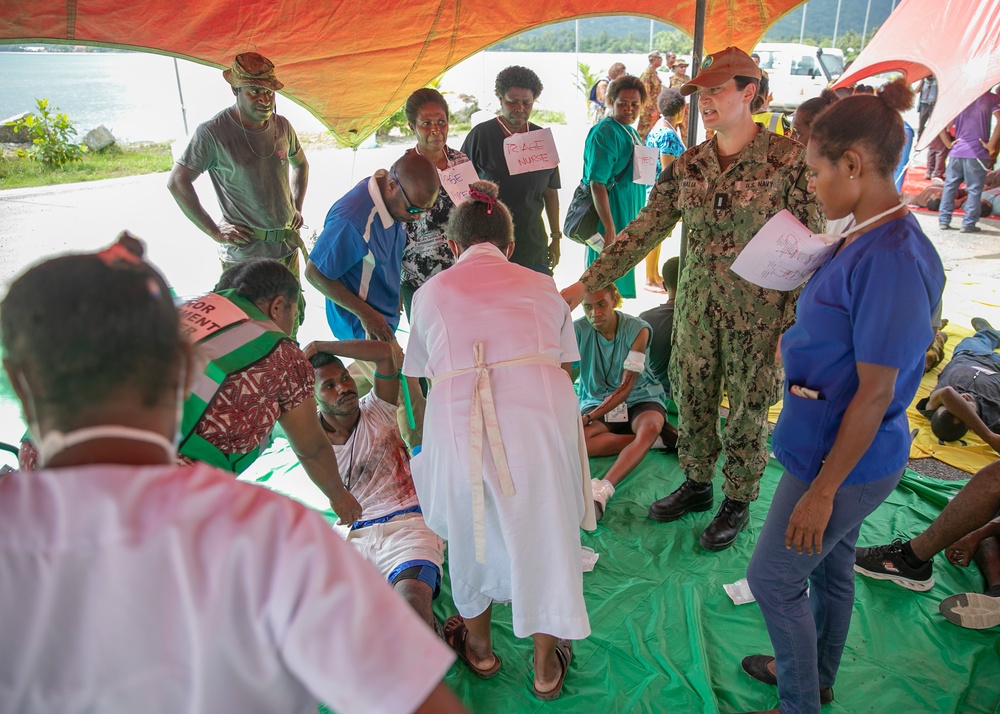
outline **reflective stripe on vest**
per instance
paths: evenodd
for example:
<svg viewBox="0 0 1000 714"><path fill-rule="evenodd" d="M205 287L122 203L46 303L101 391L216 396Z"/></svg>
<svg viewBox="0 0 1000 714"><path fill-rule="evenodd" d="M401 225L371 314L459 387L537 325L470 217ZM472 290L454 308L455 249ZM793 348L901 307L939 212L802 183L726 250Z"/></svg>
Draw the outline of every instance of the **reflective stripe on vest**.
<svg viewBox="0 0 1000 714"><path fill-rule="evenodd" d="M206 364L192 381L190 394L184 404L179 452L189 458L204 462L239 474L254 461L261 450L261 445L247 453L226 454L195 433L195 429L214 399L221 385L228 376L243 370L270 355L281 341L289 338L253 304L230 291L219 291L216 295L222 296L246 313L248 319L216 332L197 344L198 358Z"/></svg>

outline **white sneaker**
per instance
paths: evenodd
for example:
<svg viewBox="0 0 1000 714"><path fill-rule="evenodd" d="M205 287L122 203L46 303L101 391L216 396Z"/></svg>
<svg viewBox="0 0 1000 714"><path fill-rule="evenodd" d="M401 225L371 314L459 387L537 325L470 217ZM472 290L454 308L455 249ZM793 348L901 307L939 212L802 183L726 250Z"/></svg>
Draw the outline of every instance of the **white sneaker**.
<svg viewBox="0 0 1000 714"><path fill-rule="evenodd" d="M604 479L592 479L592 484L593 496L595 504L595 514L598 521L602 518L608 502L615 492L615 487L608 481Z"/></svg>
<svg viewBox="0 0 1000 714"><path fill-rule="evenodd" d="M1000 625L1000 599L977 593L960 593L946 598L939 604L939 610L949 622L970 629L986 629Z"/></svg>

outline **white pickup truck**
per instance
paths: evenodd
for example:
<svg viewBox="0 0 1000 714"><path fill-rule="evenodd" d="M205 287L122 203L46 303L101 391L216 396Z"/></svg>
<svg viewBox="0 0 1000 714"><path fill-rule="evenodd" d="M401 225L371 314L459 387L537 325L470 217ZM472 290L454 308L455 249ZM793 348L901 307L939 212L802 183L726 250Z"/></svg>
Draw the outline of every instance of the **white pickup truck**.
<svg viewBox="0 0 1000 714"><path fill-rule="evenodd" d="M772 98L770 107L774 111L792 112L803 102L820 94L822 90L844 72L844 56L841 50L834 48L819 48L807 45L788 43L760 43L753 51L760 56L760 68L768 73Z"/></svg>

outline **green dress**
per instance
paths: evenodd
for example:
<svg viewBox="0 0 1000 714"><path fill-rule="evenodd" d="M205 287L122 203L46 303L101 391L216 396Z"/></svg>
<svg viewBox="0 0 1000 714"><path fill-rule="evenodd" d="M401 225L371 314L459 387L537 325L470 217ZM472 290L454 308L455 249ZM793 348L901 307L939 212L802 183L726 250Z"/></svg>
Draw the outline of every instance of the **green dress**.
<svg viewBox="0 0 1000 714"><path fill-rule="evenodd" d="M624 175L608 192L612 217L619 232L635 218L645 203L645 185L633 183L631 165L635 144L641 144L638 135L633 127L623 125L611 118L605 118L592 127L585 142L583 182L588 184L593 181L607 185L624 169ZM634 275L631 271L615 282L623 298L636 298ZM597 257L599 253L587 247L587 263L588 267ZM599 223L598 230L604 232L603 224Z"/></svg>

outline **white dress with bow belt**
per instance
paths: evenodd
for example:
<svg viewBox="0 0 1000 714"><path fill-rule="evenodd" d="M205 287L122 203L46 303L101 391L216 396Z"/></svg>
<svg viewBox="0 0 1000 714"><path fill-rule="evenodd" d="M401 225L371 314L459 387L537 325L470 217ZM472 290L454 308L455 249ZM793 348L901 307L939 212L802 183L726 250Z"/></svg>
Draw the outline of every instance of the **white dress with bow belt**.
<svg viewBox="0 0 1000 714"><path fill-rule="evenodd" d="M422 450L410 463L426 524L448 541L448 558L454 603L462 617L478 616L493 602L511 601L514 635L521 638L540 633L580 640L591 633L583 595L579 527L596 528L578 403L570 380L559 364L579 359L572 319L551 278L508 262L500 250L490 244L479 244L464 251L455 265L430 279L414 295L411 330L403 370L406 375L430 377L433 384L428 399Z"/></svg>

